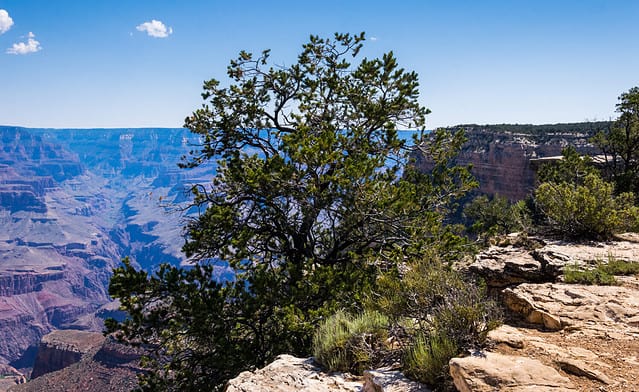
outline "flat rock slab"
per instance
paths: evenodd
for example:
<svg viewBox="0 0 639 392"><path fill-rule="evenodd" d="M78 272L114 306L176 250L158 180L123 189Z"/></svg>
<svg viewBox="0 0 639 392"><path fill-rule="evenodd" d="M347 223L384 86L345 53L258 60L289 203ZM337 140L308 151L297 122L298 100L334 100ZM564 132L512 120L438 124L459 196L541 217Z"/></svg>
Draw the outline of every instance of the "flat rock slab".
<svg viewBox="0 0 639 392"><path fill-rule="evenodd" d="M363 378L340 373L326 373L317 366L312 358L297 358L290 355L280 355L271 363L265 367L251 372L247 371L242 373L228 382L225 388L225 392L251 392L255 391L272 392L291 392L295 391L310 392L335 391L380 392L428 392L432 391L423 384L409 380L400 371L382 370L370 370L365 372Z"/></svg>
<svg viewBox="0 0 639 392"><path fill-rule="evenodd" d="M502 247L493 245L476 256L475 260L469 267L470 271L483 277L488 285L492 287L504 287L509 285L532 281L537 282L549 281L552 277L546 276L541 263L533 257L529 250L522 248L510 246Z"/></svg>
<svg viewBox="0 0 639 392"><path fill-rule="evenodd" d="M560 375L558 371L551 367L544 364L537 360L525 357L506 355L489 352L485 352L480 355L471 356L462 358L455 358L450 361L450 372L456 388L461 392L479 392L506 391L510 392L539 391L554 391L559 392L576 391L574 384L566 377Z"/></svg>
<svg viewBox="0 0 639 392"><path fill-rule="evenodd" d="M625 335L630 339L639 337L639 290L631 287L621 286L594 286L557 283L533 284L524 283L513 288L504 290L504 302L512 310L520 314L530 322L545 325L549 329L554 330L569 327L573 329L588 330L594 333L613 333ZM547 320L552 320L553 325L547 326Z"/></svg>
<svg viewBox="0 0 639 392"><path fill-rule="evenodd" d="M101 345L105 339L105 336L100 332L94 332L75 330L55 330L44 336L41 341L41 344L52 347L80 353L85 353Z"/></svg>
<svg viewBox="0 0 639 392"><path fill-rule="evenodd" d="M474 262L468 266L469 270L483 277L490 287L505 287L525 282L534 283L555 282L563 272L563 268L567 265L577 265L591 264L596 261L607 262L610 257L620 260L637 262L639 257L639 242L622 240L610 242L595 242L584 244L567 243L559 241L546 241L542 247L535 249L511 245L503 246L493 245L476 256Z"/></svg>

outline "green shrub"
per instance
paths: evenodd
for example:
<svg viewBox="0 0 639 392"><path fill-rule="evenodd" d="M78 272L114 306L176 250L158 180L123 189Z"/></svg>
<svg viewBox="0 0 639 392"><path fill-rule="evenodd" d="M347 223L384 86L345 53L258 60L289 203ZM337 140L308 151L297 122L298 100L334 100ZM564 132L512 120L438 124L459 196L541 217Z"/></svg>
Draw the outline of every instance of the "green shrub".
<svg viewBox="0 0 639 392"><path fill-rule="evenodd" d="M564 282L572 284L599 285L615 285L617 282L613 275L610 274L599 266L592 269L583 268L577 264L565 266L563 273L564 273Z"/></svg>
<svg viewBox="0 0 639 392"><path fill-rule="evenodd" d="M366 311L359 315L355 316L339 311L320 324L313 337L313 353L317 361L330 371L347 371L360 375L364 370L379 367L384 358L384 354L387 350L385 342L388 336L387 332L389 324L388 318L380 313L373 311Z"/></svg>
<svg viewBox="0 0 639 392"><path fill-rule="evenodd" d="M601 268L611 275L634 275L639 274L639 263L616 259L610 255L606 264L601 265Z"/></svg>
<svg viewBox="0 0 639 392"><path fill-rule="evenodd" d="M483 345L487 331L496 326L500 318L500 312L496 303L487 297L485 287L448 266L443 265L435 259L414 261L406 264L404 273L395 272L388 273L378 280L377 291L374 296L367 301L366 305L389 316L393 322L400 323L405 319L415 320L416 331L406 331L409 334L416 335L417 331L428 332L435 326L457 341L462 349L473 348Z"/></svg>
<svg viewBox="0 0 639 392"><path fill-rule="evenodd" d="M448 371L448 364L451 358L455 357L460 352L459 348L455 342L444 334L432 334L426 337L421 335L416 338L413 345L408 349L404 359L404 365L403 369L406 376L417 381L433 386L449 386L451 383Z"/></svg>
<svg viewBox="0 0 639 392"><path fill-rule="evenodd" d="M609 255L607 263L597 259L595 268L585 268L577 264L569 265L564 268L564 280L566 283L606 285L614 285L618 283L614 276L617 275L632 275L639 274L639 263L616 259L613 255Z"/></svg>
<svg viewBox="0 0 639 392"><path fill-rule="evenodd" d="M469 232L475 234L480 238L487 238L514 232L530 232L532 225L531 214L524 201L519 201L515 203L511 203L505 198L497 195L491 199L484 195L480 195L474 199L464 207L463 213L469 227Z"/></svg>
<svg viewBox="0 0 639 392"><path fill-rule="evenodd" d="M367 305L388 315L393 323L392 336L406 349L402 366L407 376L428 384L433 387L448 379L448 361L466 350L484 347L487 333L499 324L501 314L497 304L487 297L485 287L442 264L436 256L428 260L424 259L407 263L399 270L388 273L378 280L377 291Z"/></svg>
<svg viewBox="0 0 639 392"><path fill-rule="evenodd" d="M596 238L608 238L617 233L639 228L639 208L633 205L634 196L628 192L614 197L612 184L602 180L600 176L594 173L590 173L585 176L582 184L564 182L560 183L548 182L542 183L535 191L536 204L545 216L549 228L567 237Z"/></svg>

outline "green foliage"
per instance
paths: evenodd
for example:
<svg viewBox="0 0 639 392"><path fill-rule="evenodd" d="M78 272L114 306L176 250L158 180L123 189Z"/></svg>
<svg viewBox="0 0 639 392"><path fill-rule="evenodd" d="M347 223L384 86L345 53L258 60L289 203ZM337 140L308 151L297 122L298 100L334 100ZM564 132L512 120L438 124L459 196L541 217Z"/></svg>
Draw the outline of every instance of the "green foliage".
<svg viewBox="0 0 639 392"><path fill-rule="evenodd" d="M639 263L618 259L609 254L607 262L599 259L595 260L595 268L589 268L576 264L567 266L564 270L564 282L569 283L596 285L614 285L618 283L614 276L625 275L634 275L639 274Z"/></svg>
<svg viewBox="0 0 639 392"><path fill-rule="evenodd" d="M515 134L523 134L532 135L542 140L550 135L571 134L588 134L592 135L596 134L598 130L609 127L612 123L608 121L597 121L595 122L569 123L547 124L540 125L526 124L498 124L486 125L470 124L458 125L453 128L458 129L480 129L485 130L490 134L496 134L509 132Z"/></svg>
<svg viewBox="0 0 639 392"><path fill-rule="evenodd" d="M639 263L635 262L626 261L626 260L617 259L610 255L608 259L607 263L603 264L600 263L603 270L612 275L634 275L639 274Z"/></svg>
<svg viewBox="0 0 639 392"><path fill-rule="evenodd" d="M546 226L554 231L571 238L607 238L618 232L639 228L639 208L633 206L634 195L630 193L623 193L615 196L613 185L603 180L598 172L592 165L590 158L580 156L572 147L563 150L563 159L557 163L547 165L541 169L539 175L541 183L535 191L535 205L544 217Z"/></svg>
<svg viewBox="0 0 639 392"><path fill-rule="evenodd" d="M476 197L464 207L463 213L465 217L470 223L470 232L476 234L481 238L489 238L494 236L516 232L529 232L532 227L531 213L523 200L515 203L510 203L506 198L496 195L492 199L485 195L481 195Z"/></svg>
<svg viewBox="0 0 639 392"><path fill-rule="evenodd" d="M199 391L220 389L225 380L244 370L261 366L283 352L301 356L310 354L313 332L319 323L338 310L359 311L364 295L376 287L378 270L393 269L397 260L419 256L435 248L444 260L455 259L465 247L455 230L444 225L444 217L460 196L476 185L467 169L450 163L464 141L463 132L435 131L427 139L415 138L416 153L429 154L436 165L432 173L420 173L408 163L412 150L397 134L398 127L422 130L428 110L419 105L417 74L400 69L392 53L351 65L350 59L358 57L365 37L337 34L333 40L312 36L290 68L270 64L269 50L256 57L244 51L227 68L232 83L224 88L218 80L205 81L203 97L207 102L186 119L186 126L203 140L182 165L192 168L213 159L218 165L211 183L193 186L194 204L202 213L187 224L184 250L195 264L187 269L163 265L152 275L136 270L127 262L115 271L110 288L111 296L118 298L131 317L122 323L109 322L109 328L124 340L149 346L148 373L143 376L142 390L180 390ZM213 260L223 260L238 272L234 282L216 283Z"/></svg>
<svg viewBox="0 0 639 392"><path fill-rule="evenodd" d="M227 294L236 288L232 286L225 287L214 280L214 270L211 265L195 266L191 269L185 270L163 264L151 277L144 271L137 271L126 258L122 266L116 269L110 285L110 295L121 300L121 308L129 313L129 318L119 325L113 320L107 320L107 330L131 343L146 346L150 352L143 362L144 366L155 370L155 373L142 374L140 381L142 390L205 390L208 385L215 385L236 374L236 369L244 367L244 363L254 355L260 355L259 342L252 342L242 339L244 314L236 314L237 306L227 300ZM210 349L220 353L231 352L235 354L228 356L202 354Z"/></svg>
<svg viewBox="0 0 639 392"><path fill-rule="evenodd" d="M594 143L600 147L606 156L607 166L606 173L615 184L617 193L634 192L635 196L639 196L639 87L634 87L619 96L619 102L616 106L619 117L607 131L598 133L593 139Z"/></svg>
<svg viewBox="0 0 639 392"><path fill-rule="evenodd" d="M598 265L595 269L585 269L577 264L572 265L567 265L564 269L563 273L564 275L564 282L572 284L599 285L615 285L617 282L614 276Z"/></svg>
<svg viewBox="0 0 639 392"><path fill-rule="evenodd" d="M613 185L604 181L597 174L591 173L585 176L582 184L564 182L560 183L548 182L542 183L535 191L536 204L545 216L550 229L570 238L608 238L616 233L636 229L639 225L639 209L633 205L633 194L624 193L617 196L613 195Z"/></svg>
<svg viewBox="0 0 639 392"><path fill-rule="evenodd" d="M448 361L466 350L481 348L485 343L487 333L500 324L501 313L496 303L487 297L485 288L442 263L437 254L433 253L429 257L409 262L381 276L376 289L366 303L367 306L388 315L394 324L392 337L399 341L406 349L407 354L404 359L403 368L410 376L434 386L447 377ZM409 325L406 320L412 321Z"/></svg>
<svg viewBox="0 0 639 392"><path fill-rule="evenodd" d="M440 390L450 389L451 380L448 371L448 364L451 359L460 353L460 349L455 342L444 334L431 334L427 336L419 335L407 351L404 360L404 365L403 369L406 376L417 381L436 387Z"/></svg>
<svg viewBox="0 0 639 392"><path fill-rule="evenodd" d="M388 349L385 342L388 336L389 321L387 317L377 312L371 311L366 311L356 316L351 315L340 310L321 323L314 334L313 341L313 355L317 361L330 371L345 371L361 375L364 370L377 368L381 366L385 357L385 353Z"/></svg>
<svg viewBox="0 0 639 392"><path fill-rule="evenodd" d="M537 174L538 182L543 183L550 182L559 184L564 183L583 185L585 177L592 174L596 175L600 174L592 164L592 160L590 157L581 155L576 151L574 147L570 146L562 150L562 159L557 162L551 162L544 165L540 168Z"/></svg>

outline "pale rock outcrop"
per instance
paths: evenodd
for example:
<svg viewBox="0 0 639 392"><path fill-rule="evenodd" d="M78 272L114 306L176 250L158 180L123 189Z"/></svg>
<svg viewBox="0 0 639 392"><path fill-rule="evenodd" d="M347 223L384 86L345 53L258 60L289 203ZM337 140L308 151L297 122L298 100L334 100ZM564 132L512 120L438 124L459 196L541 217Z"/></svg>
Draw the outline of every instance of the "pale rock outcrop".
<svg viewBox="0 0 639 392"><path fill-rule="evenodd" d="M400 371L381 370L364 371L364 383L362 392L430 392L431 390L423 384L407 379Z"/></svg>
<svg viewBox="0 0 639 392"><path fill-rule="evenodd" d="M532 239L540 244L536 249L511 245L503 246L493 245L476 256L472 264L468 265L468 270L483 277L490 287L501 288L522 283L536 283L555 282L563 273L564 267L568 265L590 265L596 262L607 262L609 258L628 261L636 261L639 254L639 243L625 240L606 243L575 244L558 241L544 241Z"/></svg>
<svg viewBox="0 0 639 392"><path fill-rule="evenodd" d="M576 391L574 384L567 378L561 375L553 368L542 363L535 359L517 356L505 355L489 352L462 358L455 358L450 361L450 372L456 388L461 392L481 392L504 391L513 392L552 391L561 392Z"/></svg>
<svg viewBox="0 0 639 392"><path fill-rule="evenodd" d="M529 250L523 248L511 246L504 247L496 246L493 246L476 256L474 263L469 266L470 272L480 275L485 279L487 284L491 287L504 287L509 285L527 282L542 282L552 280L557 276L547 274L543 264L531 254Z"/></svg>
<svg viewBox="0 0 639 392"><path fill-rule="evenodd" d="M542 324L549 329L559 329L565 327L586 331L590 334L620 333L630 338L639 334L639 298L637 290L623 286L592 286L556 283L534 284L525 283L513 288L504 290L504 302L513 311L520 314L528 321L533 323Z"/></svg>
<svg viewBox="0 0 639 392"><path fill-rule="evenodd" d="M241 373L235 378L229 381L225 387L225 392L250 392L254 391L277 392L294 392L298 391L305 392L339 391L360 392L430 392L429 388L419 383L407 379L401 372L383 369L366 371L363 377L359 377L343 373L327 373L317 366L313 358L299 358L289 355L280 355L271 363L263 368L253 371L246 371Z"/></svg>
<svg viewBox="0 0 639 392"><path fill-rule="evenodd" d="M263 368L253 371L246 371L241 373L235 378L229 381L225 388L225 392L249 392L254 391L287 392L297 391L308 392L335 391L348 391L353 392L362 390L362 381L343 374L326 374L315 364L313 358L297 358L290 355L280 355L271 363Z"/></svg>
<svg viewBox="0 0 639 392"><path fill-rule="evenodd" d="M561 390L636 391L639 384L639 278L635 276L617 276L618 286L592 286L562 283L563 268L568 265L577 265L591 269L598 263L605 263L612 259L639 262L639 235L625 234L611 242L569 243L548 240L538 241L535 247L493 246L479 255L468 268L484 276L489 286L499 290L501 300L516 317L488 334L488 347L484 357L470 357L451 360L450 370L460 391L491 391L495 390L514 391ZM557 385L546 382L543 369L551 369L550 374L558 375L572 383ZM519 362L529 371L528 377L518 366ZM526 362L533 359L539 363Z"/></svg>

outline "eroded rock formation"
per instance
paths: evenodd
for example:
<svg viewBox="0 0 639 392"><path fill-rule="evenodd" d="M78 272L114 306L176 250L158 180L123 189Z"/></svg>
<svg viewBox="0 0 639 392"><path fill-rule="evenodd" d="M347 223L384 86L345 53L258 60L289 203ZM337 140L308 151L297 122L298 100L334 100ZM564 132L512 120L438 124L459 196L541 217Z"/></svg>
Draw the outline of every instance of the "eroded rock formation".
<svg viewBox="0 0 639 392"><path fill-rule="evenodd" d="M186 200L184 190L188 181L198 182L208 169L185 171L176 167L181 155L188 151L191 142L185 130L55 130L0 127L0 299L0 364L8 363L27 372L32 365L38 343L44 335L55 329L81 329L98 331L102 329L101 316L109 316L108 312L93 314L109 301L107 287L111 272L124 256L130 256L142 266L151 268L161 262L180 263L182 216L174 203Z"/></svg>
<svg viewBox="0 0 639 392"><path fill-rule="evenodd" d="M135 389L137 385L137 374L143 371L139 363L142 351L116 342L110 337L105 337L99 333L71 331L57 331L48 335L43 339L34 371L39 370L36 378L32 378L29 382L4 389L0 386L0 391L25 392L39 392L43 391L54 392L81 391L94 392L128 392ZM56 369L60 366L64 368Z"/></svg>
<svg viewBox="0 0 639 392"><path fill-rule="evenodd" d="M356 377L348 374L323 372L314 361L313 358L298 358L288 355L280 355L275 361L261 369L251 372L244 372L228 382L225 388L225 392L243 392L262 391L293 392L297 391L308 392L338 391L361 392L430 392L428 388L421 384L409 380L397 371L380 370L365 372L364 377Z"/></svg>
<svg viewBox="0 0 639 392"><path fill-rule="evenodd" d="M75 363L79 362L83 355L104 342L105 338L101 333L69 330L58 330L50 333L44 336L39 344L38 351L31 376L33 378L62 369Z"/></svg>
<svg viewBox="0 0 639 392"><path fill-rule="evenodd" d="M563 124L540 126L483 126L471 125L458 127L464 129L468 140L464 145L456 161L460 165L472 164L472 173L479 182L479 193L491 195L499 195L512 200L526 199L534 187L536 169L532 160L543 157L560 156L564 147L573 146L581 153L594 155L600 153L599 149L592 145L589 141L598 127L606 126L604 124ZM416 165L426 171L432 170L433 162L418 155Z"/></svg>
<svg viewBox="0 0 639 392"><path fill-rule="evenodd" d="M573 244L550 240L510 237L500 246L494 246L482 252L467 268L486 277L488 284L510 311L506 316L504 324L488 334L488 349L450 360L450 372L457 390L465 392L507 391L512 392L545 391L575 392L580 391L636 391L639 379L639 277L617 277L620 286L590 286L562 283L563 270L566 265L592 266L592 262L604 263L611 259L639 262L639 236L627 235L614 242ZM428 387L406 380L399 372L369 371L361 378L350 378L342 374L325 374L309 359L280 356L274 363L254 372L245 372L229 382L228 391L350 390L370 392L395 391L427 391Z"/></svg>
<svg viewBox="0 0 639 392"><path fill-rule="evenodd" d="M562 282L562 270L567 265L579 265L585 268L593 268L598 263L605 263L612 259L639 262L639 242L636 235L625 235L615 242L570 244L557 241L538 241L536 247L494 246L480 254L468 268L482 274L494 290L498 290L505 305L512 313L507 319L507 323L489 334L489 350L476 355L451 361L451 373L459 390L477 391L492 390L523 391L527 390L634 391L639 381L639 276L617 276L619 284L614 286L567 284ZM528 363L532 357L536 364ZM533 283L526 280L533 277Z"/></svg>

